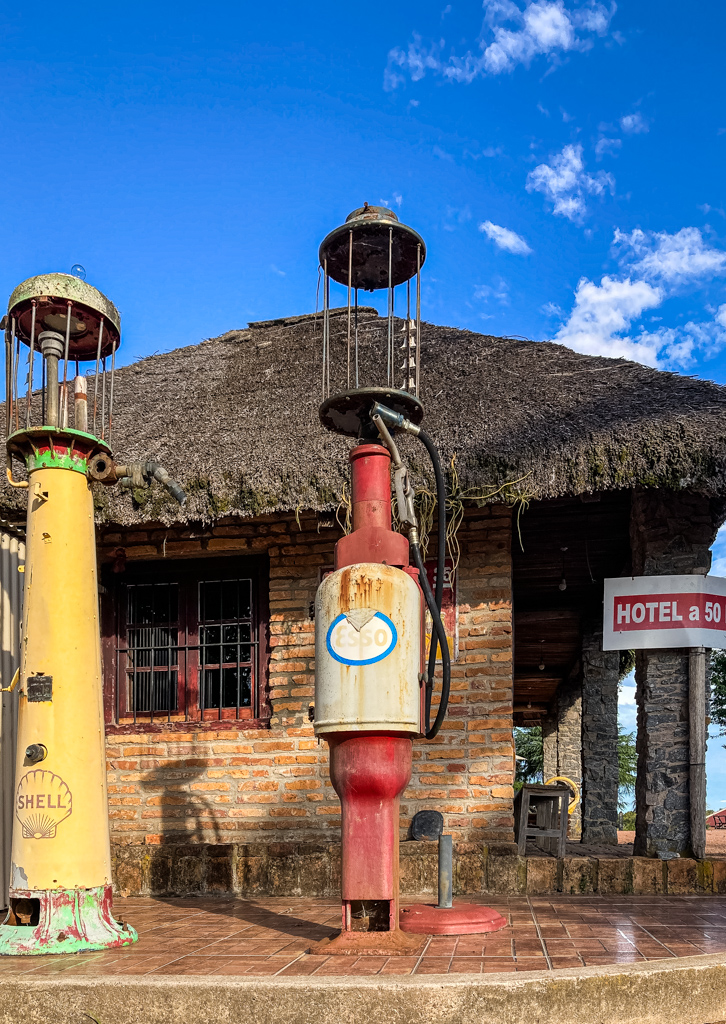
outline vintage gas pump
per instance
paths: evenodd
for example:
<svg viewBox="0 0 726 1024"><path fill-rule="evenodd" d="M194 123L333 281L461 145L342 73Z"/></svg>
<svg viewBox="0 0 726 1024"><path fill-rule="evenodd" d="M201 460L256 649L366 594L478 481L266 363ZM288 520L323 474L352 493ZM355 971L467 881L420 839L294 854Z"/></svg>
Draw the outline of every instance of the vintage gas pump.
<svg viewBox="0 0 726 1024"><path fill-rule="evenodd" d="M323 395L319 418L327 429L356 439L351 453L352 531L336 544L335 570L320 583L315 604L316 644L315 733L329 743L331 780L342 804L342 930L326 947L328 952L409 953L421 944L420 933L462 933L497 930L507 922L496 912L481 906L427 908L429 913L399 914L399 800L411 777L413 739L422 735L431 740L439 731L447 710L451 657L441 615L446 532L444 480L436 448L420 425L424 410L419 398L420 368L420 272L427 252L422 238L386 208L364 206L326 237L319 248L323 278ZM393 435L404 431L421 439L432 458L438 499L438 572L433 595L422 559L412 484ZM358 289L388 291L388 317L384 337L358 322ZM343 337L332 337L329 310L330 279L348 287L348 317ZM442 651L442 689L434 724L430 720L437 647ZM396 334L395 287L406 283L407 309L403 327ZM426 671L424 664L424 601L432 616L432 642ZM399 532L392 529L391 470L394 481ZM415 277L415 316L411 317L411 280Z"/></svg>
<svg viewBox="0 0 726 1024"><path fill-rule="evenodd" d="M20 686L9 914L0 928L0 954L23 955L97 950L130 944L137 939L134 929L113 919L111 911L111 882L96 559L92 478L111 482L124 477L141 486L148 478L147 466L116 468L109 453L112 427L115 355L120 339L120 317L113 303L79 277L51 273L24 281L12 294L4 321L6 349L6 429L9 483L27 493L26 559L20 669L10 686ZM82 361L96 362L91 396L79 368ZM14 478L13 459L24 467L26 479ZM27 393L20 395L19 386L27 377Z"/></svg>

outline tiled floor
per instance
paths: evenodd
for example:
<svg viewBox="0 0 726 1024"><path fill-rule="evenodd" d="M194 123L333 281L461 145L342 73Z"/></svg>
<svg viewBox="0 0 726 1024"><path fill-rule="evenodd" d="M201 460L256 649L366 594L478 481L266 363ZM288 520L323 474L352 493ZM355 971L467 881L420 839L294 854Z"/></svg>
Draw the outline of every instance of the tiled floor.
<svg viewBox="0 0 726 1024"><path fill-rule="evenodd" d="M124 974L247 976L465 974L525 971L636 962L726 951L726 900L718 897L575 896L563 897L471 899L494 907L509 919L506 929L492 934L431 938L418 957L326 956L306 954L309 944L334 933L339 921L339 906L335 900L286 898L264 899L213 897L166 899L140 898L119 899L114 907L117 915L137 927L140 941L125 950L51 957L0 958L0 973L95 975Z"/></svg>

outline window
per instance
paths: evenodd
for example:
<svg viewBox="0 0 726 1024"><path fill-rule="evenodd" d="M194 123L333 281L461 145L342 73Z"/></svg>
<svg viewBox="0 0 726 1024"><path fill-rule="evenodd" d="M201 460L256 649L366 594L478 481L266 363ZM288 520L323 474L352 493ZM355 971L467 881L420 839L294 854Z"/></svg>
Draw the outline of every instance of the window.
<svg viewBox="0 0 726 1024"><path fill-rule="evenodd" d="M265 693L267 654L267 608L268 570L266 558L211 558L130 564L122 574L107 573L104 579L103 635L106 715L107 727L123 729L181 727L190 722L230 725L245 721L256 723L270 716Z"/></svg>

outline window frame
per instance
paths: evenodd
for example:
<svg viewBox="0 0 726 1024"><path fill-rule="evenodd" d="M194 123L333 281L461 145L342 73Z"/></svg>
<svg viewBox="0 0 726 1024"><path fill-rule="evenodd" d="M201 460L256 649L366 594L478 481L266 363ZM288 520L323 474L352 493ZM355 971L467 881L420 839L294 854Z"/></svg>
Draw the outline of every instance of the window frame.
<svg viewBox="0 0 726 1024"><path fill-rule="evenodd" d="M199 730L254 729L268 727L271 711L269 700L269 559L266 554L252 556L220 555L185 559L159 559L128 562L124 571L116 575L111 565L103 567L101 593L102 654L105 726L108 734L129 734ZM237 709L207 708L203 714L200 708L199 665L199 584L205 580L223 580L233 578L251 578L253 665L250 708L240 708L241 717L237 717ZM179 583L179 614L177 698L177 710L124 713L119 710L126 704L128 677L121 665L126 649L126 606L127 584Z"/></svg>

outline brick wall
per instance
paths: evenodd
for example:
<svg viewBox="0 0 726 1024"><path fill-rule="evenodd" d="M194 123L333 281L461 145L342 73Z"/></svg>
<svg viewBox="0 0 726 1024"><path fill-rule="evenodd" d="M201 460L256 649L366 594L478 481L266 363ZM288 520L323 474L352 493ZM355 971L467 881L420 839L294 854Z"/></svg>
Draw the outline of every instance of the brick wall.
<svg viewBox="0 0 726 1024"><path fill-rule="evenodd" d="M113 561L122 547L127 560L268 553L270 561L270 638L269 695L272 712L268 729L202 729L128 735L109 732L107 739L109 797L112 845L155 847L171 844L335 843L339 836L339 804L328 778L327 745L316 740L307 716L314 694L314 625L309 613L322 568L332 565L337 529L320 527L315 517L289 515L252 521L222 520L207 528L106 530L100 536L100 561ZM411 817L422 806L443 811L447 829L463 840L511 841L513 792L510 513L499 505L466 515L459 534L462 552L458 576L459 658L453 665L449 716L436 740L415 742L413 778L401 802L402 840L406 838Z"/></svg>

